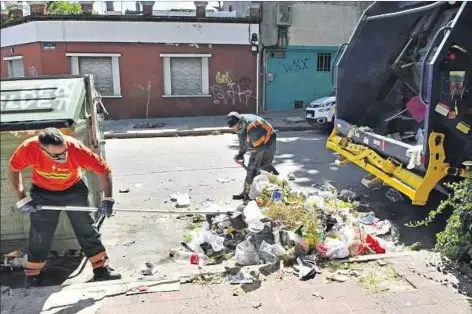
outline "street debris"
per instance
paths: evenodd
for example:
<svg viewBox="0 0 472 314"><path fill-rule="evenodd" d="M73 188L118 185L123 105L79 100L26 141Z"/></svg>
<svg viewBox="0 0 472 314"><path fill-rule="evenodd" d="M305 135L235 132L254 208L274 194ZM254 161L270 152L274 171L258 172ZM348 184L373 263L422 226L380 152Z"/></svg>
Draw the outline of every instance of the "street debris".
<svg viewBox="0 0 472 314"><path fill-rule="evenodd" d="M313 291L312 296L322 299L324 299L324 298L320 292L314 292Z"/></svg>
<svg viewBox="0 0 472 314"><path fill-rule="evenodd" d="M119 191L119 193L129 193L130 192L130 188L120 188Z"/></svg>
<svg viewBox="0 0 472 314"><path fill-rule="evenodd" d="M232 290L232 295L235 296L245 296L246 294L246 293L241 287L237 287Z"/></svg>
<svg viewBox="0 0 472 314"><path fill-rule="evenodd" d="M151 276L155 274L156 272L154 265L150 262L146 262L142 269L141 270L141 274L145 276Z"/></svg>
<svg viewBox="0 0 472 314"><path fill-rule="evenodd" d="M252 305L252 307L256 309L262 306L262 302L254 302Z"/></svg>
<svg viewBox="0 0 472 314"><path fill-rule="evenodd" d="M26 267L27 255L24 251L16 250L4 255L4 259L2 264L1 265L1 266L11 268L24 268Z"/></svg>
<svg viewBox="0 0 472 314"><path fill-rule="evenodd" d="M231 180L227 178L218 178L217 181L218 182L222 184L229 183Z"/></svg>
<svg viewBox="0 0 472 314"><path fill-rule="evenodd" d="M190 198L188 193L177 193L172 195L171 195L170 199L172 202L176 202L176 207L179 208L189 207L190 205Z"/></svg>
<svg viewBox="0 0 472 314"><path fill-rule="evenodd" d="M399 251L403 248L397 245L398 234L393 235L395 229L390 221L378 219L373 212L363 213L355 211L360 207L360 197L352 191L344 190L339 193L331 184L317 185L310 190L301 192L293 190L290 185L290 178L283 179L263 171L253 182L248 192L250 200L235 208L229 209L208 199L200 205L206 210L216 212L220 209L220 214L207 214L205 219L186 233L181 248L171 250L171 256L175 262L202 267L233 259L236 266L264 265L260 271L264 274L277 272L280 281L288 274L296 276L302 281L311 279L322 272L318 266L330 260L351 259L362 255L381 254ZM330 273L327 277L331 281L342 282L361 277L360 271L337 270ZM234 285L252 284L261 281L240 271L226 276L227 282ZM236 288L232 295L245 295L244 290Z"/></svg>

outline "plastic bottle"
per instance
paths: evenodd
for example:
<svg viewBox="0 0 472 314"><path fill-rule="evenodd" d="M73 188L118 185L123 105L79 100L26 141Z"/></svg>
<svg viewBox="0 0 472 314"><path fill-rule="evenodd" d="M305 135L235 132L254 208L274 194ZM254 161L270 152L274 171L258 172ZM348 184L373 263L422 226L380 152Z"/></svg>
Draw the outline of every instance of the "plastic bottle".
<svg viewBox="0 0 472 314"><path fill-rule="evenodd" d="M205 255L201 253L196 253L186 252L175 250L171 250L170 252L170 256L172 257L175 262L185 264L190 264L202 266L206 265L208 262L208 257Z"/></svg>

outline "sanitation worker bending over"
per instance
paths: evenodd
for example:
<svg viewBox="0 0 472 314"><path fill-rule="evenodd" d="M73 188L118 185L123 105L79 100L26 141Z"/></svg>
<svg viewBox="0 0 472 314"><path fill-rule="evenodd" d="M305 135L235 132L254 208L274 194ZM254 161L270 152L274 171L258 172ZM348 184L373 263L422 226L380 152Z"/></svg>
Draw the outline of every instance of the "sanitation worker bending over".
<svg viewBox="0 0 472 314"><path fill-rule="evenodd" d="M88 187L82 179L82 169L93 171L99 175L104 189L104 197L99 208L99 213L110 217L113 207L111 170L105 161L76 139L64 135L57 128L48 128L41 131L38 136L29 139L17 148L10 160L8 171L9 181L18 201L16 205L21 214L29 214L31 223L25 274L25 287L40 286L40 273L46 262L58 222L60 211L45 210L37 211L36 205L65 206L89 206L88 198L89 192ZM108 258L97 229L93 226L94 220L89 212L75 212L69 211L68 216L78 241L93 267L95 281L103 280L120 279L121 275L108 266ZM32 166L32 184L29 198L25 193L22 181L21 171L28 166Z"/></svg>
<svg viewBox="0 0 472 314"><path fill-rule="evenodd" d="M247 201L249 199L248 194L250 188L255 177L260 174L261 169L276 175L279 174L272 164L276 150L276 133L271 125L264 118L251 114L240 114L236 112L230 112L226 118L228 126L234 129L238 135L239 141L239 149L238 154L234 156L235 161L244 163L244 154L250 149L252 152L249 159L247 175L244 183L243 192L232 197L236 200L243 200Z"/></svg>

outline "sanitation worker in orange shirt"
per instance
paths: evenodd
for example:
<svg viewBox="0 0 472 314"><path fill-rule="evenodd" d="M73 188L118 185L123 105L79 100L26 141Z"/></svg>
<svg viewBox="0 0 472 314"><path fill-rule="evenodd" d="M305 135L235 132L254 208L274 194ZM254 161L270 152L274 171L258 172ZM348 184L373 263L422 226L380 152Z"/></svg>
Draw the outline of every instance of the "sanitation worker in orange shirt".
<svg viewBox="0 0 472 314"><path fill-rule="evenodd" d="M109 217L113 212L112 185L111 170L104 160L76 139L64 135L57 128L48 128L41 131L38 136L27 140L17 148L10 160L8 174L10 185L18 201L16 205L21 214L30 214L30 232L25 273L25 287L39 286L41 271L46 262L58 222L60 211L37 210L36 205L65 206L89 206L88 198L89 192L88 187L82 179L82 169L93 171L99 175L104 189L104 196L98 212ZM68 216L78 241L93 267L95 281L104 280L120 279L121 275L108 266L108 258L98 231L93 225L94 221L90 212L75 212L69 211ZM32 185L29 198L25 193L22 181L21 171L30 165L32 169Z"/></svg>

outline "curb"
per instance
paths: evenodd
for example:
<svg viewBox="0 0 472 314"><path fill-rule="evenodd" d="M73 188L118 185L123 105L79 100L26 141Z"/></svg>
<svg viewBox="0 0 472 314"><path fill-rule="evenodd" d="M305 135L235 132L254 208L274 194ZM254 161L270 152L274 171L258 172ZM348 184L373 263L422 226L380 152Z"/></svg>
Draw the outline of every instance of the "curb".
<svg viewBox="0 0 472 314"><path fill-rule="evenodd" d="M204 136L211 135L230 134L234 134L234 132L231 128L223 127L221 128L204 128L189 130L153 131L129 132L105 132L104 135L105 139L122 139L143 138L166 137L173 137L180 136L178 137L191 136ZM306 131L315 129L311 126L302 125L298 126L288 126L276 127L274 128L280 132L295 131Z"/></svg>

